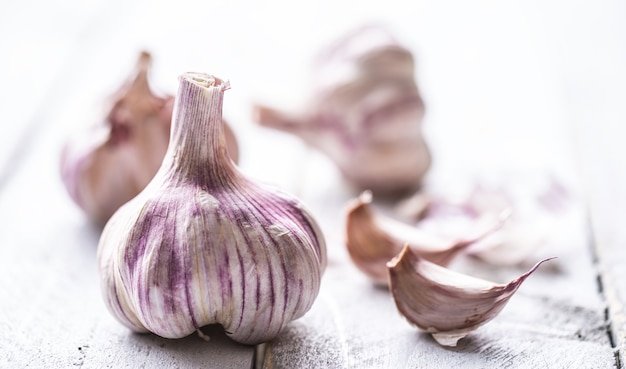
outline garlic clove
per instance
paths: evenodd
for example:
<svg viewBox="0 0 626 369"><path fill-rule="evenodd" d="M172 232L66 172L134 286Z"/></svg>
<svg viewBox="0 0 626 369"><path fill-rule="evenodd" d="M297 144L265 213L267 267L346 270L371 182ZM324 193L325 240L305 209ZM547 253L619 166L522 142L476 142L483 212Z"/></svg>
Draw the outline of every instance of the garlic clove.
<svg viewBox="0 0 626 369"><path fill-rule="evenodd" d="M140 53L134 70L125 82L110 98L110 107L102 123L91 127L75 137L71 137L63 146L60 163L61 178L72 200L94 221L104 224L119 207L139 193L153 177L160 166L168 146L174 98L170 95L158 96L150 89L149 76L152 59L152 55L145 51ZM233 160L237 163L239 150L234 132L227 124L224 131L228 144L228 150Z"/></svg>
<svg viewBox="0 0 626 369"><path fill-rule="evenodd" d="M254 182L241 173L229 157L223 132L222 109L224 91L229 88L228 82L207 74L187 72L181 76L175 103L170 144L162 165L156 175L144 190L115 213L105 226L98 247L99 270L105 303L115 318L135 332L152 332L167 339L188 336L204 325L220 324L234 341L246 344L257 344L274 338L291 321L300 317L309 310L318 294L326 262L326 245L323 235L312 214L300 200L279 190Z"/></svg>
<svg viewBox="0 0 626 369"><path fill-rule="evenodd" d="M478 236L461 239L456 239L438 236L434 233L427 232L398 220L375 212L371 207L372 195L370 191L365 191L355 200L347 206L346 217L346 246L349 254L354 264L377 284L387 284L388 280L387 263L400 252L405 244L409 245L413 251L425 259L440 265L448 265L455 256L472 244L480 240L501 227L508 215L505 213L485 231L480 232Z"/></svg>
<svg viewBox="0 0 626 369"><path fill-rule="evenodd" d="M369 206L371 199L371 193L365 191L352 203L348 207L346 218L346 245L349 255L355 266L373 280L376 284L387 285L387 276L386 263L394 257L398 253L401 248L401 243L375 224L375 215Z"/></svg>
<svg viewBox="0 0 626 369"><path fill-rule="evenodd" d="M431 164L431 152L422 134L421 124L424 116L424 104L415 81L413 55L408 49L398 43L385 28L370 26L357 30L323 52L316 66L315 80L318 85L314 88L307 108L299 112L287 112L258 104L254 109L254 120L261 125L290 133L300 137L304 142L326 154L337 166L346 180L359 190L371 190L376 194L395 195L413 191L419 187Z"/></svg>
<svg viewBox="0 0 626 369"><path fill-rule="evenodd" d="M436 341L445 346L456 346L459 339L465 337L468 333L496 317L527 277L531 274L544 262L553 258L544 259L537 263L527 272L506 284L500 284L458 273L430 262L420 257L406 245L399 255L388 263L390 286L393 297L399 312L412 324L431 334Z"/></svg>
<svg viewBox="0 0 626 369"><path fill-rule="evenodd" d="M71 197L90 218L101 223L105 222L117 208L137 194L152 177L160 165L168 143L173 96L157 96L152 92L148 83L148 74L152 59L150 53L142 52L130 77L112 97L111 107L104 120L104 124L93 127L65 144L61 157L61 177Z"/></svg>

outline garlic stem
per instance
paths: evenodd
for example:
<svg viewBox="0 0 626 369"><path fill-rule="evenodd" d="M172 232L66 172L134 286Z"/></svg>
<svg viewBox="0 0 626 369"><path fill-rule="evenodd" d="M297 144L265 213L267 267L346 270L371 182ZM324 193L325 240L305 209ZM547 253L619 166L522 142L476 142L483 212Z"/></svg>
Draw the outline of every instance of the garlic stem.
<svg viewBox="0 0 626 369"><path fill-rule="evenodd" d="M165 166L171 171L169 179L181 181L190 181L194 183L202 183L214 188L225 181L232 181L233 177L237 175L234 164L228 155L222 120L223 91L230 88L229 82L221 80L215 77L192 73L188 73L180 77L179 91L175 100L173 119L176 123L172 125L170 145L171 154L166 156ZM216 163L208 166L207 163ZM170 157L173 161L169 162Z"/></svg>

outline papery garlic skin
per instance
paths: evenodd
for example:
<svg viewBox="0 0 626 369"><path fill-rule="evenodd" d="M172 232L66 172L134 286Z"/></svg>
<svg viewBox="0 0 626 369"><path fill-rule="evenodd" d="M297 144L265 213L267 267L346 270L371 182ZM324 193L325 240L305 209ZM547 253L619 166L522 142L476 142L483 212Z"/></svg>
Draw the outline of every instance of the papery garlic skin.
<svg viewBox="0 0 626 369"><path fill-rule="evenodd" d="M254 119L261 125L294 134L308 144L324 153L335 163L345 179L359 191L370 190L377 195L395 195L413 191L420 186L431 164L431 154L422 132L422 122L424 114L424 104L415 81L413 54L401 45L385 29L378 27L363 27L327 49L318 62L315 80L318 86L314 88L307 108L301 112L291 113L260 105L256 106Z"/></svg>
<svg viewBox="0 0 626 369"><path fill-rule="evenodd" d="M492 188L485 186L475 188L467 202L471 204L477 209L484 211L492 210L499 205L505 204L512 209L511 221L499 232L478 243L468 250L468 254L494 265L506 266L528 264L529 259L556 245L551 244L551 240L558 232L559 227L564 227L564 222L571 214L571 199L565 186L552 176L544 174L540 176L529 175L507 178L498 187Z"/></svg>
<svg viewBox="0 0 626 369"><path fill-rule="evenodd" d="M145 51L140 53L135 69L125 83L111 97L111 106L101 124L93 126L68 140L63 146L60 163L61 177L70 197L85 213L90 219L103 225L119 207L138 194L151 180L161 165L169 142L174 97L169 95L160 96L154 93L149 84L149 73L152 60L152 55ZM224 130L232 159L237 163L239 150L236 137L232 129L227 124Z"/></svg>
<svg viewBox="0 0 626 369"><path fill-rule="evenodd" d="M166 338L179 338L190 334L206 324L221 324L232 339L245 344L256 344L273 339L289 322L307 313L318 293L322 275L326 265L326 247L322 232L310 213L299 200L278 190L267 188L248 179L239 171L228 157L221 124L223 93L229 87L227 82L206 74L186 73L181 78L175 106L170 147L160 170L145 190L115 213L104 229L98 249L100 277L106 304L116 318L135 332L149 331Z"/></svg>
<svg viewBox="0 0 626 369"><path fill-rule="evenodd" d="M489 222L504 212L510 212L510 217L500 229L477 242L467 249L467 254L497 266L529 265L549 248L554 246L553 239L556 229L563 225L564 219L571 215L571 197L566 187L550 174L512 173L500 179L483 180L468 185L456 194L423 190L396 205L395 211L403 218L427 232L433 232L454 237L479 224Z"/></svg>
<svg viewBox="0 0 626 369"><path fill-rule="evenodd" d="M388 263L391 291L398 310L410 323L431 334L443 346L456 346L458 341L472 331L496 317L528 276L532 273L544 262L551 259L545 259L537 263L527 272L506 284L499 284L462 274L429 262L418 256L405 246L400 254Z"/></svg>

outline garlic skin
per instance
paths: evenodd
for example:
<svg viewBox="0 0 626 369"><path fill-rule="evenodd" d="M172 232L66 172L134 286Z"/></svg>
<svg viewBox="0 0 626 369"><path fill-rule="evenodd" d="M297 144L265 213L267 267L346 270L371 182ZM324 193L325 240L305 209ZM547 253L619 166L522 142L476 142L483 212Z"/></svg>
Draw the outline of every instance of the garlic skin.
<svg viewBox="0 0 626 369"><path fill-rule="evenodd" d="M469 254L493 265L504 266L521 265L526 264L538 255L545 254L545 250L556 246L553 242L554 236L559 234L558 229L567 225L565 221L572 214L571 199L568 189L554 177L545 175L533 178L526 177L526 181L510 179L511 183L504 183L500 187L492 188L479 187L474 190L470 199L476 209L480 209L484 212L497 210L497 206L508 206L512 211L511 221L499 232L490 236L468 249Z"/></svg>
<svg viewBox="0 0 626 369"><path fill-rule="evenodd" d="M390 284L391 291L398 310L410 323L431 334L438 343L445 346L456 346L457 342L475 329L496 317L527 277L531 274L544 262L551 259L544 259L537 263L527 272L506 284L498 284L452 271L421 258L405 246L399 255L388 263Z"/></svg>
<svg viewBox="0 0 626 369"><path fill-rule="evenodd" d="M338 168L345 179L359 191L370 190L377 195L396 195L414 191L419 187L431 164L431 153L422 134L422 122L425 110L423 101L416 85L414 71L414 59L410 51L398 43L388 31L381 27L368 26L357 30L331 46L320 56L314 78L316 83L306 108L299 112L287 112L261 105L254 107L254 120L260 125L293 134L299 137L307 144L323 152Z"/></svg>
<svg viewBox="0 0 626 369"><path fill-rule="evenodd" d="M371 207L372 195L370 191L365 191L347 206L346 215L346 236L345 241L348 252L354 264L377 284L384 285L388 283L387 263L400 252L405 244L409 245L413 251L425 259L443 266L447 265L461 252L469 246L499 228L507 216L502 216L495 225L491 225L487 231L482 232L477 236L463 239L443 237L431 232L427 232L398 220L375 212Z"/></svg>
<svg viewBox="0 0 626 369"><path fill-rule="evenodd" d="M186 73L181 76L175 104L170 145L162 165L154 178L139 195L120 208L106 224L99 243L98 256L102 290L107 307L118 320L135 332L151 332L166 338L185 337L205 325L220 324L234 341L246 344L257 344L272 339L291 321L300 317L308 311L317 296L326 262L326 246L322 232L311 214L300 201L290 195L254 182L244 176L229 158L223 134L222 113L223 94L230 84L211 75L198 73Z"/></svg>
<svg viewBox="0 0 626 369"><path fill-rule="evenodd" d="M74 137L70 137L62 148L60 163L61 178L71 198L91 220L97 223L104 224L119 207L138 194L154 176L161 164L168 146L174 97L170 95L158 96L151 89L149 83L149 74L153 56L144 50L139 56L134 70L124 83L111 97L111 106L102 122L90 127ZM227 125L225 129L230 155L237 162L239 149L235 135L231 128Z"/></svg>
<svg viewBox="0 0 626 369"><path fill-rule="evenodd" d="M477 242L467 249L467 254L493 265L501 266L530 265L550 248L555 246L554 237L558 228L564 226L564 220L571 215L571 196L564 184L552 175L528 173L507 174L504 178L492 178L489 182L484 179L468 185L456 194L422 190L396 205L395 211L401 217L427 232L435 232L452 237L465 233L467 229L495 218L504 211L511 214L506 223L500 229Z"/></svg>

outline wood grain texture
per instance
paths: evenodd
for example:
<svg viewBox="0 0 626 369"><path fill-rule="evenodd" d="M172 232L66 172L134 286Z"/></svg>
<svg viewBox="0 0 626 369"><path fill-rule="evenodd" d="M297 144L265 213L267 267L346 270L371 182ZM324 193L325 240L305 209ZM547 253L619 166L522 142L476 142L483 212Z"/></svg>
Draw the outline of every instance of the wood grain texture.
<svg viewBox="0 0 626 369"><path fill-rule="evenodd" d="M622 140L626 135L621 122L626 118L626 111L614 112L618 114L614 117L604 120L600 117L601 125L597 124L598 115L594 115L593 122L587 120L585 125L579 128L582 161L588 187L588 202L596 260L599 273L599 283L607 305L607 317L610 321L612 344L622 367L625 365L626 353L626 271L624 267L626 260L624 249L626 242L626 232L622 222L626 215L626 198L623 193L626 186L626 167L623 160L626 155ZM584 103L594 102L592 98ZM626 94L621 95L626 99ZM615 120L620 115L619 121Z"/></svg>
<svg viewBox="0 0 626 369"><path fill-rule="evenodd" d="M626 269L626 253L624 247L626 243L626 229L623 224L626 214L626 166L624 162L626 155L626 148L623 141L626 134L623 123L626 115L622 102L626 97L626 92L622 86L626 81L626 73L616 68L605 83L593 82L586 91L569 97L577 108L572 111L577 131L582 170L585 175L592 232L592 239L595 245L596 259L602 292L608 306L607 315L611 323L612 344L616 349L622 368L625 364L626 356ZM626 52L622 50L615 50L615 58L626 63Z"/></svg>
<svg viewBox="0 0 626 369"><path fill-rule="evenodd" d="M594 36L586 39L579 45L570 45L569 55L574 55L579 47L594 51L592 61L563 73L569 87L565 94L565 101L571 108L568 115L573 124L577 146L577 156L585 185L597 266L602 293L607 305L606 315L609 320L613 347L616 351L616 357L622 369L626 364L626 267L626 248L626 229L623 222L626 217L626 149L624 145L626 112L623 102L626 98L626 72L623 67L626 61L626 26L615 14L624 12L626 7L623 3L607 2L615 11L601 12L597 9L590 11L585 19L588 26L596 18L601 26L595 28ZM584 31L580 27L572 36L580 37ZM593 79L584 76L593 75Z"/></svg>
<svg viewBox="0 0 626 369"><path fill-rule="evenodd" d="M255 178L282 186L306 200L322 224L328 239L330 261L319 297L310 313L293 323L275 340L259 347L256 366L268 368L456 368L623 368L626 345L626 292L624 234L626 171L623 165L625 54L623 4L611 0L573 6L565 1L512 3L419 1L419 12L398 12L401 0L337 8L334 0L303 4L277 1L263 6L243 0L217 4L185 1L174 7L165 1L64 1L32 10L29 3L5 2L0 5L0 46L8 51L0 62L0 101L5 121L0 147L0 367L172 368L249 368L254 364L254 348L233 343L217 330L208 330L209 343L194 335L177 341L130 333L110 316L101 300L95 258L99 230L89 225L67 196L58 177L58 153L67 133L90 123L99 112L97 102L123 78L141 47L154 51L156 84L174 91L177 75L188 70L206 71L230 78L233 88L227 93L225 111L242 143L242 169ZM442 348L431 337L410 326L397 312L388 290L374 287L350 262L343 246L342 207L355 195L328 161L291 137L255 127L250 121L250 100L297 103L306 81L306 65L316 48L357 23L388 18L417 55L418 82L427 103L426 133L436 152L430 185L444 189L468 185L471 181L507 178L522 181L553 173L571 187L572 207L554 230L552 242L532 256L532 261L545 256L559 256L530 277L497 318L461 340L456 348ZM501 268L462 256L451 268L498 282L505 282L525 271L527 266ZM289 20L271 17L288 12Z"/></svg>

